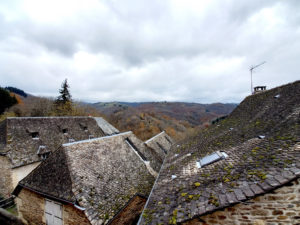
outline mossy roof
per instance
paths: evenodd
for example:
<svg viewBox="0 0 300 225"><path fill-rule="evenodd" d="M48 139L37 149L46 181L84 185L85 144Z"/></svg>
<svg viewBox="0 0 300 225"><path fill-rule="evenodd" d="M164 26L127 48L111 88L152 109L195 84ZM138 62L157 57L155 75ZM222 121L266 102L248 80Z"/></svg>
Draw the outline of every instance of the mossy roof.
<svg viewBox="0 0 300 225"><path fill-rule="evenodd" d="M11 162L13 167L17 167L40 161L41 157L37 154L40 146L44 146L50 152L55 151L61 144L76 141L116 134L119 131L102 118L86 117L14 117L12 118L8 118L0 124L1 133L5 135L0 135L0 152L7 155ZM35 137L32 135L38 135Z"/></svg>
<svg viewBox="0 0 300 225"><path fill-rule="evenodd" d="M136 138L132 132L127 132L116 135L89 140L66 144L53 153L25 178L19 183L19 187L27 188L43 195L59 199L66 202L76 203L81 207L85 208L84 213L92 224L105 224L116 215L121 208L136 194L147 196L150 192L155 179L149 172L146 165L127 143L125 138L129 138L133 144L139 148L143 143Z"/></svg>
<svg viewBox="0 0 300 225"><path fill-rule="evenodd" d="M300 176L300 82L296 81L261 93L249 96L224 120L203 130L198 134L183 141L174 146L168 153L143 213L140 224L173 224L180 223L252 198L270 191L288 183ZM224 151L229 157L198 169L196 162L203 157L217 151Z"/></svg>

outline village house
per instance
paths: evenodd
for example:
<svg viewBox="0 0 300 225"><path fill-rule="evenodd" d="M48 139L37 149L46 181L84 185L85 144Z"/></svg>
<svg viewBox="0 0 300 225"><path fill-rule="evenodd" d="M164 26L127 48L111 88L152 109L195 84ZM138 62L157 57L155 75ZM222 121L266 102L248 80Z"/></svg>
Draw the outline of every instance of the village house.
<svg viewBox="0 0 300 225"><path fill-rule="evenodd" d="M64 144L60 148L54 152L26 177L19 183L13 194L17 196L16 200L18 208L19 216L32 224L66 224L70 225L81 224L133 224L137 222L142 211L161 166L159 153L166 154L171 147L172 139L164 132L157 135L148 141L158 144L158 146L149 147L135 136L131 131L110 136Z"/></svg>
<svg viewBox="0 0 300 225"><path fill-rule="evenodd" d="M0 179L0 194L4 197L8 197L20 180L30 173L35 168L39 165L41 161L47 158L51 152L55 151L60 146L65 143L111 135L119 133L119 131L102 118L86 117L20 117L16 118L8 118L0 123L0 168L1 172Z"/></svg>
<svg viewBox="0 0 300 225"><path fill-rule="evenodd" d="M202 131L197 135L181 142L171 148L165 159L160 172L143 211L138 224L174 224L197 225L217 224L240 225L264 225L286 224L293 225L300 224L300 81L295 82L249 96L225 119Z"/></svg>

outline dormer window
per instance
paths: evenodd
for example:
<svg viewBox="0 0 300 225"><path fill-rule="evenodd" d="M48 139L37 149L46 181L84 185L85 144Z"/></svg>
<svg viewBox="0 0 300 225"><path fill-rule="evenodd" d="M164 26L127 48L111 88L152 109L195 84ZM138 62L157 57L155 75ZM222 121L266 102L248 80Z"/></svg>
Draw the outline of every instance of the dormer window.
<svg viewBox="0 0 300 225"><path fill-rule="evenodd" d="M228 157L228 155L224 152L217 151L213 153L202 158L198 161L196 163L198 168L201 168L216 162L224 159Z"/></svg>
<svg viewBox="0 0 300 225"><path fill-rule="evenodd" d="M65 128L63 129L62 130L63 134L67 135L68 134L68 130L69 129Z"/></svg>
<svg viewBox="0 0 300 225"><path fill-rule="evenodd" d="M32 139L39 139L39 132L31 132L31 135Z"/></svg>
<svg viewBox="0 0 300 225"><path fill-rule="evenodd" d="M86 132L88 132L88 127L84 126L86 127L83 127L83 130Z"/></svg>
<svg viewBox="0 0 300 225"><path fill-rule="evenodd" d="M40 145L42 146L39 146L37 153L39 157L43 160L47 159L51 152L48 150L46 146Z"/></svg>

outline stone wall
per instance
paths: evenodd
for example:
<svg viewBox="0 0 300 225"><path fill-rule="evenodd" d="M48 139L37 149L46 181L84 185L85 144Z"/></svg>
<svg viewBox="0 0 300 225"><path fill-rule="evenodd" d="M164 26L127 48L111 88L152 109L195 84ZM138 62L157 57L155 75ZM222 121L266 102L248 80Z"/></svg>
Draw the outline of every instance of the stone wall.
<svg viewBox="0 0 300 225"><path fill-rule="evenodd" d="M229 207L224 210L215 212L191 221L184 223L184 225L206 225L211 224L234 225L272 225L281 224L292 225L300 224L300 178L293 182L270 193L257 197L252 200Z"/></svg>
<svg viewBox="0 0 300 225"><path fill-rule="evenodd" d="M81 211L75 208L74 206L70 205L63 205L63 217L64 225L79 225L77 224L84 225L90 225L90 224L83 211Z"/></svg>
<svg viewBox="0 0 300 225"><path fill-rule="evenodd" d="M4 197L9 197L10 194L12 190L12 189L11 170L11 168L10 170L11 165L8 159L4 156L0 156L0 169L1 173L0 178L0 195Z"/></svg>
<svg viewBox="0 0 300 225"><path fill-rule="evenodd" d="M16 199L17 206L19 215L22 219L26 220L29 224L34 225L39 225L46 224L45 213L45 198L38 194L23 188ZM63 204L63 224L66 225L90 225L90 224L83 212L77 209L71 205Z"/></svg>
<svg viewBox="0 0 300 225"><path fill-rule="evenodd" d="M25 220L30 224L35 225L39 225L46 224L45 215L44 217L45 203L45 199L39 195L33 192L23 188L16 199L15 200L17 205L18 211L19 216Z"/></svg>
<svg viewBox="0 0 300 225"><path fill-rule="evenodd" d="M139 218L139 216L141 213L146 202L146 199L138 196L135 196L129 203L121 212L121 213L117 215L115 219L111 222L111 225L121 225L125 224L127 225L136 224Z"/></svg>

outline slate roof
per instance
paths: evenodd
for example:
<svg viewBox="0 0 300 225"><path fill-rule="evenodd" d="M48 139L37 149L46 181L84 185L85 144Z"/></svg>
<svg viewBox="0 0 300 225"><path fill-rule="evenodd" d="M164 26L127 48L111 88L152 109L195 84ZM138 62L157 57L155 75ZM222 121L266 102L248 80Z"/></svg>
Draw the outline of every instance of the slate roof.
<svg viewBox="0 0 300 225"><path fill-rule="evenodd" d="M94 117L94 118L96 121L98 125L106 135L111 135L120 133L118 129L117 129L105 120L103 118L99 117Z"/></svg>
<svg viewBox="0 0 300 225"><path fill-rule="evenodd" d="M226 119L204 130L195 136L181 142L169 151L149 198L139 224L177 224L204 215L265 193L284 185L300 176L300 80L289 84L247 97ZM198 160L216 151L222 151L228 154L227 158L200 168L196 165Z"/></svg>
<svg viewBox="0 0 300 225"><path fill-rule="evenodd" d="M146 158L151 155L146 153L147 149L140 146L145 146L142 141L138 140L132 132L121 133L121 134L88 140L65 144L53 153L25 178L20 183L13 193L17 194L21 188L26 188L46 196L79 205L81 207L85 208L84 212L92 225L97 224L108 223L129 200L137 194L147 196L150 192L155 179L153 175L149 172L148 167L136 151L128 143L128 139Z"/></svg>
<svg viewBox="0 0 300 225"><path fill-rule="evenodd" d="M172 138L164 131L162 131L162 132L158 134L146 141L145 142L146 146L154 150L159 157L159 158L162 163L164 159L171 147L174 142Z"/></svg>
<svg viewBox="0 0 300 225"><path fill-rule="evenodd" d="M16 167L21 166L35 162L42 160L38 154L39 153L42 145L44 151L52 152L58 148L61 144L81 140L109 135L118 133L118 130L112 126L102 118L84 117L17 117L13 118L8 118L0 124L0 154L6 154L12 163L12 167Z"/></svg>

